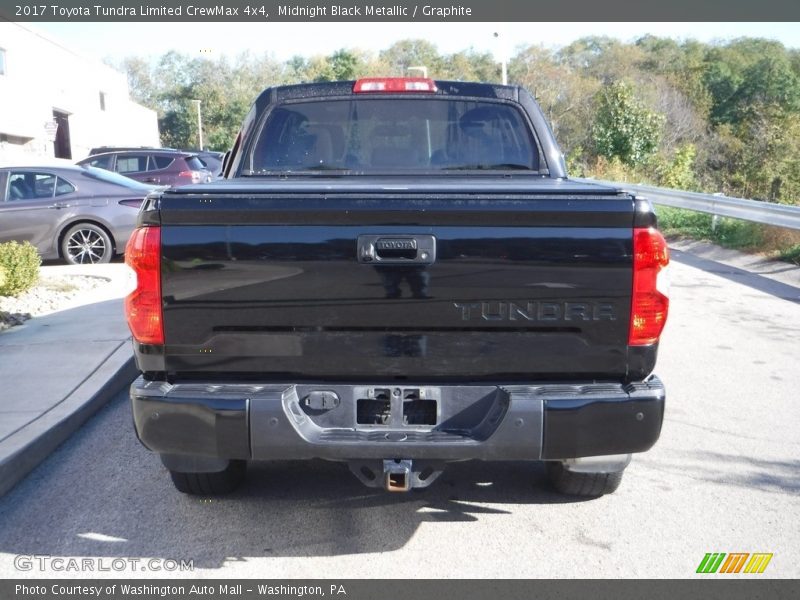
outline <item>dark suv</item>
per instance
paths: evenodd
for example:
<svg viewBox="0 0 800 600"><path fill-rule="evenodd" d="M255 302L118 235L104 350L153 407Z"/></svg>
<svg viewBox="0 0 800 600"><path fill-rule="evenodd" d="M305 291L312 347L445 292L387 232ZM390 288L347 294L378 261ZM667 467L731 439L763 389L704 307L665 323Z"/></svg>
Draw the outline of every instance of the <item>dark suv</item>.
<svg viewBox="0 0 800 600"><path fill-rule="evenodd" d="M167 186L177 186L211 181L211 174L203 162L193 153L164 149L143 149L123 149L94 154L76 163L80 165L85 165L117 172L133 179L146 183Z"/></svg>

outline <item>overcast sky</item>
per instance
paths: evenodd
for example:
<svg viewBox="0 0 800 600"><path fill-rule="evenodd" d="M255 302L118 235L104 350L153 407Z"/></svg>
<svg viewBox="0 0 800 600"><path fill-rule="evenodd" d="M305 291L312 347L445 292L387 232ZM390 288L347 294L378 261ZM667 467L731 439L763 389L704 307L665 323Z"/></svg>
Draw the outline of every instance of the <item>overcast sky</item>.
<svg viewBox="0 0 800 600"><path fill-rule="evenodd" d="M42 23L32 26L63 42L69 48L94 57L117 59L128 55L158 56L172 49L205 56L234 55L247 51L257 54L270 53L281 61L295 55L328 54L340 48L357 48L378 51L401 39L416 38L426 39L436 44L441 53L451 53L471 47L479 51L490 51L500 58L501 53L512 54L515 48L532 44L563 46L580 37L591 35L609 35L628 42L648 33L678 39L696 39L701 41L726 40L742 36L763 37L779 40L789 47L800 48L800 24L796 23L446 23L362 23L352 24L311 22L300 23Z"/></svg>

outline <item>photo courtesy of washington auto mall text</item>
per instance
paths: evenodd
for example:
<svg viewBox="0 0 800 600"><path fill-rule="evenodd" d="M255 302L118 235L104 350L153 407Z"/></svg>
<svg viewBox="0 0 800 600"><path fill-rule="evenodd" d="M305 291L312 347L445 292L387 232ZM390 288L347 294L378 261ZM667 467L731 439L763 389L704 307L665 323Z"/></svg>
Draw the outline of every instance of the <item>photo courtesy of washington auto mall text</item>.
<svg viewBox="0 0 800 600"><path fill-rule="evenodd" d="M280 584L269 584L221 583L217 584L201 583L188 584L178 583L161 584L143 583L119 583L87 585L64 583L54 583L28 584L18 583L13 586L16 597L26 597L64 599L87 598L152 598L189 598L194 597L217 598L232 598L273 596L298 598L347 597L345 584L310 585Z"/></svg>

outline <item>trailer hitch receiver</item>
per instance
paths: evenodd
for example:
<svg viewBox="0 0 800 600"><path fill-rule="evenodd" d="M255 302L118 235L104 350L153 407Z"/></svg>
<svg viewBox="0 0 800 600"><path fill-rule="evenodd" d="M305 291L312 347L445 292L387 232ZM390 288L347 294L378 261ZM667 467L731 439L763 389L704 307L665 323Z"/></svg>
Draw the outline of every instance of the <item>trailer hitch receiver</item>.
<svg viewBox="0 0 800 600"><path fill-rule="evenodd" d="M412 486L412 478L413 468L411 460L392 459L383 461L384 480L384 486L387 491L394 492L406 492L410 490Z"/></svg>

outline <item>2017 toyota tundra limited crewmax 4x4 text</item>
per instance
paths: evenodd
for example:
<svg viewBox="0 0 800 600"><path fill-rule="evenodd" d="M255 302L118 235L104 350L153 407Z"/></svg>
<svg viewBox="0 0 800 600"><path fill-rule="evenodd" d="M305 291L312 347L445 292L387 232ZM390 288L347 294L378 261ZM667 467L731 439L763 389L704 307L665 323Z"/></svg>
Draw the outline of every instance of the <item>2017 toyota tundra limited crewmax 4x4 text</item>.
<svg viewBox="0 0 800 600"><path fill-rule="evenodd" d="M648 450L660 436L665 400L664 386L652 372L669 304L663 282L669 254L649 202L614 188L570 180L550 129L532 96L520 87L411 78L372 78L355 81L273 87L261 93L246 118L219 181L156 192L145 200L125 258L137 275L137 288L125 301L140 376L130 387L135 430L144 446L159 454L179 491L195 494L224 493L242 482L248 461L320 459L343 461L365 485L401 492L431 485L449 461L482 460L544 461L553 486L563 493L596 496L615 491L632 454Z"/></svg>

